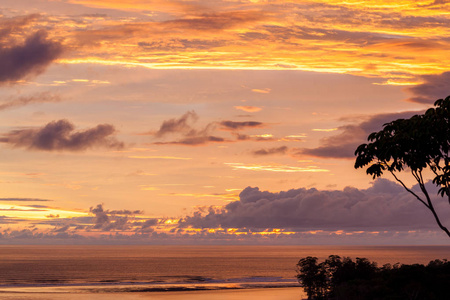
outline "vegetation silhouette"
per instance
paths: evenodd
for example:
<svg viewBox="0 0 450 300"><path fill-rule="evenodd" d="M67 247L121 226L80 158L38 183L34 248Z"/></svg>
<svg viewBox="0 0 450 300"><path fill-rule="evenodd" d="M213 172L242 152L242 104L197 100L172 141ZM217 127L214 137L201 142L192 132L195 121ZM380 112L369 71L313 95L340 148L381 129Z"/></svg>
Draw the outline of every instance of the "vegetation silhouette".
<svg viewBox="0 0 450 300"><path fill-rule="evenodd" d="M309 300L407 300L437 300L450 299L450 290L448 286L450 279L450 263L446 260L438 260L430 261L426 266L421 264L405 265L396 264L394 265L386 264L379 268L375 262L371 262L365 258L358 258L354 261L347 257L342 258L336 255L331 255L325 261L318 263L318 258L309 256L300 260L297 265L298 281L307 294Z"/></svg>
<svg viewBox="0 0 450 300"><path fill-rule="evenodd" d="M424 114L415 115L408 119L399 119L383 125L383 130L372 133L367 137L370 143L360 145L355 152L356 157L355 168L361 168L369 165L366 172L376 178L381 176L385 170L390 172L397 181L411 194L431 211L439 227L450 237L450 232L441 222L426 187L423 174L424 170L430 170L434 177L432 181L439 189L438 194L442 197L447 196L450 204L450 160L449 156L450 142L450 95L444 99L437 100L434 104L435 108L430 108ZM417 182L423 195L419 196L416 192L408 188L402 180L397 176L398 172L409 171Z"/></svg>

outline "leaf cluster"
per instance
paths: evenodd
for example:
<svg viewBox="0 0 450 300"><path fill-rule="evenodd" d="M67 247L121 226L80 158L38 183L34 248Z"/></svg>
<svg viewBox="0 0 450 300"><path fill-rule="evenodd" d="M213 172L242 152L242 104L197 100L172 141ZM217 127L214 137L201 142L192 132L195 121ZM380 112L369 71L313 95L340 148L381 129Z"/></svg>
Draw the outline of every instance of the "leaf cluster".
<svg viewBox="0 0 450 300"><path fill-rule="evenodd" d="M442 196L446 195L450 197L450 160L449 156L450 144L450 95L446 98L437 100L434 104L435 107L429 109L423 114L415 115L408 119L399 119L383 125L383 130L372 133L368 136L369 143L360 145L355 152L356 157L355 168L360 168L368 166L366 172L374 178L380 177L384 171L388 171L392 173L399 172L409 169L420 183L421 172L428 167L435 175L433 183L440 187L439 193Z"/></svg>

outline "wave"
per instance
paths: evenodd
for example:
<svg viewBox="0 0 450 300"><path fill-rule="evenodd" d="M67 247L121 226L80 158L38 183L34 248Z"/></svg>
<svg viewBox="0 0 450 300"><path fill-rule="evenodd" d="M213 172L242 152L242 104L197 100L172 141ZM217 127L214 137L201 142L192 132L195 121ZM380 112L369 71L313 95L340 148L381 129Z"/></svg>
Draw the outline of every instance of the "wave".
<svg viewBox="0 0 450 300"><path fill-rule="evenodd" d="M44 292L79 293L133 293L181 291L221 290L234 289L249 289L293 287L298 287L299 285L295 279L290 279L279 277L252 277L223 279L219 280L197 276L191 276L187 278L184 275L182 281L167 281L163 282L159 281L149 282L116 282L108 281L92 283L68 283L64 284L52 282L50 283L2 285L0 288L0 292L6 292L29 293L39 291Z"/></svg>

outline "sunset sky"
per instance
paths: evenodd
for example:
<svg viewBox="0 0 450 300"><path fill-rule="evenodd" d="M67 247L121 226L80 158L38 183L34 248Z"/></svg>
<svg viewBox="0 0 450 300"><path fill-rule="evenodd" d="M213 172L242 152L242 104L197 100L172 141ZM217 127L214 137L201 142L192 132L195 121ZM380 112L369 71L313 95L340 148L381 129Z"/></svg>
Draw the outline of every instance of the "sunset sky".
<svg viewBox="0 0 450 300"><path fill-rule="evenodd" d="M380 130L385 122L419 113L432 106L435 100L450 95L450 0L408 1L315 0L307 1L249 0L46 0L1 0L0 12L0 244L31 243L151 243L374 244L447 244L449 239L437 227L427 209L387 176L374 182L362 169L354 170L354 150L374 131ZM442 218L450 227L450 206L443 200L436 203ZM404 178L411 187L414 183L406 174Z"/></svg>

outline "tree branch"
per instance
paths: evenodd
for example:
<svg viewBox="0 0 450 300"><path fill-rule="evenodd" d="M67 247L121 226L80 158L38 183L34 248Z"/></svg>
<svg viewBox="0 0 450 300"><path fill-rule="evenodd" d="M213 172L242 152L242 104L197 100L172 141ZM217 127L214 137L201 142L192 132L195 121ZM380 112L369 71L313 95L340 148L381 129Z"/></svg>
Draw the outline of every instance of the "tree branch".
<svg viewBox="0 0 450 300"><path fill-rule="evenodd" d="M393 176L396 180L397 181L410 193L414 196L422 203L428 208L430 208L429 207L425 201L421 199L418 195L411 190L397 177L393 171L390 171Z"/></svg>
<svg viewBox="0 0 450 300"><path fill-rule="evenodd" d="M441 222L435 210L431 199L429 195L427 190L426 190L422 175L422 173L419 169L419 171L415 171L415 177L417 176L419 184L420 187L427 200L428 205L427 206L432 213L440 229L443 230L450 238L450 232Z"/></svg>

